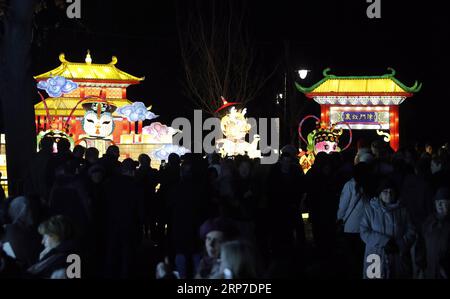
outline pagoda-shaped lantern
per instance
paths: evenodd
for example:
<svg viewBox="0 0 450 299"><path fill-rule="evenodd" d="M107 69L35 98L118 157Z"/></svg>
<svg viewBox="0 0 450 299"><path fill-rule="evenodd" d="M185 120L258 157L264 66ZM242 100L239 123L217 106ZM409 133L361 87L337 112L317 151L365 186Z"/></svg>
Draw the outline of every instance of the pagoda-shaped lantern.
<svg viewBox="0 0 450 299"><path fill-rule="evenodd" d="M296 84L297 89L321 105L321 110L320 121L330 125L341 123L346 123L352 129L360 129L378 130L379 134L387 135L380 130L389 130L389 137L390 145L396 152L399 147L399 112L398 107L405 99L412 96L421 89L422 84L416 81L412 87L408 87L395 78L395 70L389 67L390 73L378 76L337 76L328 73L330 69L328 68L323 71L324 78L310 87L304 87L297 83ZM344 125L340 126L345 129Z"/></svg>
<svg viewBox="0 0 450 299"><path fill-rule="evenodd" d="M85 112L80 99L89 98L100 98L119 108L123 106L133 104L127 98L126 90L128 86L140 83L145 77L136 77L116 68L117 58L113 56L110 63L104 64L96 64L92 63L92 58L88 50L84 63L67 61L63 53L59 55L60 65L56 68L47 72L33 77L39 82L44 81L54 77L62 77L77 84L78 88L68 93L63 93L59 96L55 97L49 97L35 105L35 112L37 131L44 131L52 127L62 131L67 128L62 127L66 124L70 126L69 133L75 141L84 133L81 122ZM134 123L130 123L124 120L120 124L117 120L120 116L115 113L116 125L113 135L113 141L120 144L120 136L124 133L134 131ZM142 121L137 125L142 127Z"/></svg>
<svg viewBox="0 0 450 299"><path fill-rule="evenodd" d="M45 135L64 137L69 139L73 145L80 144L86 147L96 147L102 155L108 146L112 144L119 146L123 158L130 157L137 159L139 154L144 153L151 154L167 148L173 150L172 137L177 131L158 122L152 122L148 127L143 127L143 122L158 117L142 102L133 102L127 99L127 87L134 84L139 84L144 78L131 75L117 68L117 58L113 56L111 62L104 64L94 64L90 52L88 51L84 62L73 62L67 61L64 54L60 54L59 59L61 64L55 69L34 77L40 90L41 101L35 105L35 120L38 139ZM151 162L156 166L159 162L161 155ZM48 97L44 99L43 90L47 93Z"/></svg>

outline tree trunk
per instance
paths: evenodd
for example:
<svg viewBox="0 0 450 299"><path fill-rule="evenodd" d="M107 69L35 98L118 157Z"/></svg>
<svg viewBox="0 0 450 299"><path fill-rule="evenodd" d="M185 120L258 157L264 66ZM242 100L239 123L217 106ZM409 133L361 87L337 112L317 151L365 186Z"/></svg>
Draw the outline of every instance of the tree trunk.
<svg viewBox="0 0 450 299"><path fill-rule="evenodd" d="M0 96L2 105L4 126L5 129L9 196L16 196L23 193L23 184L28 172L29 166L36 149L36 139L34 117L34 108L32 99L35 92L34 81L30 73L30 52L32 37L32 23L35 0L11 0L4 21L4 34L1 43Z"/></svg>

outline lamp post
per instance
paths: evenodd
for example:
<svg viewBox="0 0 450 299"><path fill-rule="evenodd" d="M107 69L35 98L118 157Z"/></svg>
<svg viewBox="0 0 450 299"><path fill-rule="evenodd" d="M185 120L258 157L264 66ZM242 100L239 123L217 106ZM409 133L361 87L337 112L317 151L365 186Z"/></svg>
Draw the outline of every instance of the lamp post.
<svg viewBox="0 0 450 299"><path fill-rule="evenodd" d="M287 124L288 120L287 113L287 99L288 101L287 92L287 72L284 72L283 93L278 93L276 96L276 104L279 105L282 101L283 107L283 119L287 130L289 126ZM295 71L296 72L297 72L299 76L302 80L306 78L310 70L302 68Z"/></svg>

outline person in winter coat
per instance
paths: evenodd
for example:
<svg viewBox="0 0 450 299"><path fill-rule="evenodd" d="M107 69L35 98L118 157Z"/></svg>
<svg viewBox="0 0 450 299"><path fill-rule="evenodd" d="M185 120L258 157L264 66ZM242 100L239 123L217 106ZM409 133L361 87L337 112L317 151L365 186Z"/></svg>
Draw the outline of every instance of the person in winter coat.
<svg viewBox="0 0 450 299"><path fill-rule="evenodd" d="M63 215L69 218L80 231L80 234L84 234L88 228L91 215L91 206L90 199L85 194L85 189L84 182L75 175L75 166L71 163L66 163L57 167L54 183L49 194L49 211L50 215Z"/></svg>
<svg viewBox="0 0 450 299"><path fill-rule="evenodd" d="M343 185L339 184L334 172L337 171L333 168L332 161L332 156L321 151L317 156L313 166L310 171L306 174L306 182L308 205L310 209L310 218L312 225L312 231L314 238L314 243L317 247L317 254L323 258L330 258L334 253L333 249L336 248L335 244L336 212L338 209L340 195Z"/></svg>
<svg viewBox="0 0 450 299"><path fill-rule="evenodd" d="M200 228L200 235L205 245L205 253L200 261L195 278L202 279L210 278L219 275L220 265L220 249L223 242L232 240L237 235L237 231L231 221L222 217L208 219Z"/></svg>
<svg viewBox="0 0 450 299"><path fill-rule="evenodd" d="M38 259L41 248L41 238L37 232L35 223L37 216L37 211L34 205L31 204L29 199L23 196L14 198L8 207L8 217L11 222L4 226L4 233L2 237L0 234L0 241L4 244L9 244L14 253L16 261L21 267L28 267L35 263Z"/></svg>
<svg viewBox="0 0 450 299"><path fill-rule="evenodd" d="M42 204L46 204L48 199L48 195L52 186L52 182L51 179L52 175L51 170L51 163L53 152L54 139L50 137L43 137L40 143L40 149L33 159L30 164L29 175L27 183L27 195L38 196Z"/></svg>
<svg viewBox="0 0 450 299"><path fill-rule="evenodd" d="M155 201L155 189L157 185L158 181L158 170L151 168L151 160L149 156L145 154L141 154L138 159L139 163L139 167L136 171L136 181L140 189L142 190L144 198L143 197L144 215L144 233L146 237L155 233L156 224Z"/></svg>
<svg viewBox="0 0 450 299"><path fill-rule="evenodd" d="M134 175L136 167L136 162L128 158L122 162L120 175L114 174L102 184L103 192L103 211L101 215L104 219L105 254L104 259L103 273L99 273L102 278L131 278L137 266L136 256L138 247L142 239L143 210L143 194L139 188L135 180Z"/></svg>
<svg viewBox="0 0 450 299"><path fill-rule="evenodd" d="M197 240L198 232L201 222L199 213L201 200L201 187L193 176L193 164L189 161L184 161L181 167L181 171L180 180L168 194L168 204L169 218L168 233L170 244L169 248L175 255L175 266L182 279L193 277L193 269L200 259L198 252L201 245Z"/></svg>
<svg viewBox="0 0 450 299"><path fill-rule="evenodd" d="M305 189L305 179L297 161L292 158L289 154L283 153L280 158L280 161L272 167L268 180L268 209L270 212L270 217L266 220L268 232L270 248L274 253L274 255L285 256L288 249L293 248L296 241L300 248L303 246L305 238L303 219L299 217L300 203Z"/></svg>
<svg viewBox="0 0 450 299"><path fill-rule="evenodd" d="M370 187L369 185L372 178L369 165L365 163L359 163L354 167L353 174L354 172L353 178L348 181L343 187L340 198L339 207L337 214L338 225L343 226L343 239L345 246L345 250L349 267L349 273L353 277L360 277L360 271L364 254L364 244L361 239L360 234L360 224L364 213L365 207L369 202L370 198Z"/></svg>
<svg viewBox="0 0 450 299"><path fill-rule="evenodd" d="M422 227L422 233L417 246L417 256L416 261L419 267L422 271L422 277L429 279L448 279L450 276L449 268L450 248L450 219L449 215L450 199L449 189L447 187L443 187L438 190L434 198L435 208L435 212L430 215L425 221Z"/></svg>
<svg viewBox="0 0 450 299"><path fill-rule="evenodd" d="M75 229L71 221L66 217L61 215L57 215L40 224L38 231L43 237L42 242L45 248L40 254L39 261L27 269L27 273L34 278L52 278L56 272L61 272L65 273L65 270L69 264L67 262L67 256L73 254L79 254L75 239Z"/></svg>
<svg viewBox="0 0 450 299"><path fill-rule="evenodd" d="M424 171L421 166L418 165L415 170L415 173L411 173L406 175L401 185L400 194L400 200L402 204L408 211L415 226L418 228L422 227L423 223L426 218L433 210L433 197L434 191L432 186L429 182ZM428 162L424 167L427 169Z"/></svg>
<svg viewBox="0 0 450 299"><path fill-rule="evenodd" d="M408 213L406 209L400 206L395 185L391 180L383 179L380 183L378 190L378 196L372 199L370 203L366 208L360 226L360 234L362 239L366 245L365 250L363 278L381 278L385 279L400 278L410 278L412 274L411 248L416 238L415 230ZM379 267L373 264L373 260L380 261Z"/></svg>

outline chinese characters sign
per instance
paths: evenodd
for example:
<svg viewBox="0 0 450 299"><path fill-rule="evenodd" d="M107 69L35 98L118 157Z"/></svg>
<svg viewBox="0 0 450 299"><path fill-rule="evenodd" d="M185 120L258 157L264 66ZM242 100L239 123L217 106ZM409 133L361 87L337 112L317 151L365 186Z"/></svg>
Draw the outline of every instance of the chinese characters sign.
<svg viewBox="0 0 450 299"><path fill-rule="evenodd" d="M365 112L355 111L348 111L346 112L342 112L341 118L346 122L353 123L371 123L376 122L377 116L376 112L371 112L363 111Z"/></svg>
<svg viewBox="0 0 450 299"><path fill-rule="evenodd" d="M344 107L330 107L330 123L335 123L346 122L353 129L389 129L389 107L370 108L364 107L359 108L357 107Z"/></svg>

